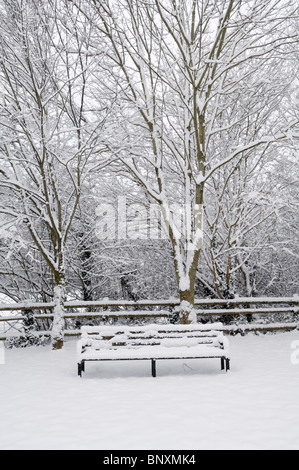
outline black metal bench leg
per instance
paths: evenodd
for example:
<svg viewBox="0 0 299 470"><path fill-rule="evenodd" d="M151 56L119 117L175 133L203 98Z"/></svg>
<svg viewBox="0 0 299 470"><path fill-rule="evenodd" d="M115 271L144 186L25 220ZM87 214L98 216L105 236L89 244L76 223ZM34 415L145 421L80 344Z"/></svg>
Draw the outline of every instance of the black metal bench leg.
<svg viewBox="0 0 299 470"><path fill-rule="evenodd" d="M81 378L82 376L82 372L85 372L85 361L81 361L81 363L78 363L78 374Z"/></svg>
<svg viewBox="0 0 299 470"><path fill-rule="evenodd" d="M226 371L230 370L230 359L227 358L226 361Z"/></svg>
<svg viewBox="0 0 299 470"><path fill-rule="evenodd" d="M152 376L155 377L156 377L156 360L154 359L151 360L152 366Z"/></svg>
<svg viewBox="0 0 299 470"><path fill-rule="evenodd" d="M224 370L225 368L224 359L226 358L222 357L221 358L221 370Z"/></svg>

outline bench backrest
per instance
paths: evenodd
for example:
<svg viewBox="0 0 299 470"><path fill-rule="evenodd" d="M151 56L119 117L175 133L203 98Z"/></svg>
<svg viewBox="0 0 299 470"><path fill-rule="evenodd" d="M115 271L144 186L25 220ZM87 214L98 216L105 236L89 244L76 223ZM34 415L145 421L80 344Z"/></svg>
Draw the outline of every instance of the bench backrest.
<svg viewBox="0 0 299 470"><path fill-rule="evenodd" d="M108 349L121 347L136 348L146 346L162 346L166 347L193 346L200 344L211 345L224 348L226 345L226 338L224 338L222 330L222 323L214 323L212 324L170 325L159 325L155 324L140 326L85 326L81 327L81 337L80 346L85 347L90 347L94 349Z"/></svg>

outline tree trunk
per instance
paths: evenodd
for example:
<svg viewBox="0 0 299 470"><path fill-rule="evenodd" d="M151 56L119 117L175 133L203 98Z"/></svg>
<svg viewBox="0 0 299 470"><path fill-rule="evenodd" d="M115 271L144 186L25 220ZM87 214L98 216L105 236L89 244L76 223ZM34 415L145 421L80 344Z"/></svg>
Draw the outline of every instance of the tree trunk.
<svg viewBox="0 0 299 470"><path fill-rule="evenodd" d="M194 306L194 287L190 286L190 289L181 291L179 292L180 298L180 303L179 320L181 324L190 324L195 322L194 316L192 310L193 312Z"/></svg>
<svg viewBox="0 0 299 470"><path fill-rule="evenodd" d="M197 323L197 317L194 311L195 290L196 276L202 245L202 221L202 217L195 222L198 224L199 233L196 232L192 245L189 245L189 249L184 253L180 253L179 257L175 256L175 267L179 293L180 301L179 320L181 324ZM174 247L175 254L178 252L176 244ZM184 268L188 265L188 269ZM180 258L181 262L177 260Z"/></svg>
<svg viewBox="0 0 299 470"><path fill-rule="evenodd" d="M53 325L51 334L52 338L52 349L57 350L62 349L64 341L64 327L65 323L64 316L65 310L64 306L65 298L65 279L64 275L58 274L55 278L56 283L54 289L54 314Z"/></svg>
<svg viewBox="0 0 299 470"><path fill-rule="evenodd" d="M172 232L170 232L170 237L173 245L174 261L177 282L180 300L179 315L179 323L184 324L197 323L197 317L194 311L195 285L197 269L202 246L202 214L201 217L196 219L197 227L199 228L199 232L195 232L195 236L193 238L193 243L187 247L187 250L183 251L176 239L172 236ZM185 269L187 265L189 269Z"/></svg>

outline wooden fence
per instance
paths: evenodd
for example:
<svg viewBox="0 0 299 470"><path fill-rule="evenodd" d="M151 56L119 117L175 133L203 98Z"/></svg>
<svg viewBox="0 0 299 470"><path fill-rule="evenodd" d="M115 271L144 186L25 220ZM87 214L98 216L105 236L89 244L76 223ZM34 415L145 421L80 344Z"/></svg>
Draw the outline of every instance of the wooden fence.
<svg viewBox="0 0 299 470"><path fill-rule="evenodd" d="M243 298L239 297L227 300L215 299L196 299L195 304L198 321L215 321L217 317L224 323L224 332L233 334L257 331L293 330L299 326L298 316L299 312L299 295L291 297L271 298ZM78 301L69 301L65 303L66 314L64 316L66 323L65 336L80 336L80 323L93 320L110 322L125 321L144 321L148 320L169 322L173 315L172 311L179 305L179 300L175 299L166 300L122 301L113 301L105 299L99 301L90 302ZM29 311L33 324L33 329L37 329L36 334L41 335L49 335L53 318L52 312L55 303L34 303L27 301L22 303L10 304L0 304L0 340L4 341L10 336L24 336L24 322L28 321ZM10 315L5 314L10 311Z"/></svg>

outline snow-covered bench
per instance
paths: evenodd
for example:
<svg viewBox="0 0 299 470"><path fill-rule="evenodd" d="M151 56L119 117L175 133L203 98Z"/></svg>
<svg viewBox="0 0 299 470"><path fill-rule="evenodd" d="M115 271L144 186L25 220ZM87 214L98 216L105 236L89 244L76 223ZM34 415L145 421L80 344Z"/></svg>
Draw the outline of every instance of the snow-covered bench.
<svg viewBox="0 0 299 470"><path fill-rule="evenodd" d="M156 378L156 360L164 359L221 358L221 370L230 369L229 348L228 340L223 335L221 322L212 324L170 325L161 325L153 324L141 326L82 326L81 331L81 338L77 343L78 365L78 375L82 377L82 372L85 371L85 362L92 361L137 360L151 360L152 366L152 376Z"/></svg>

